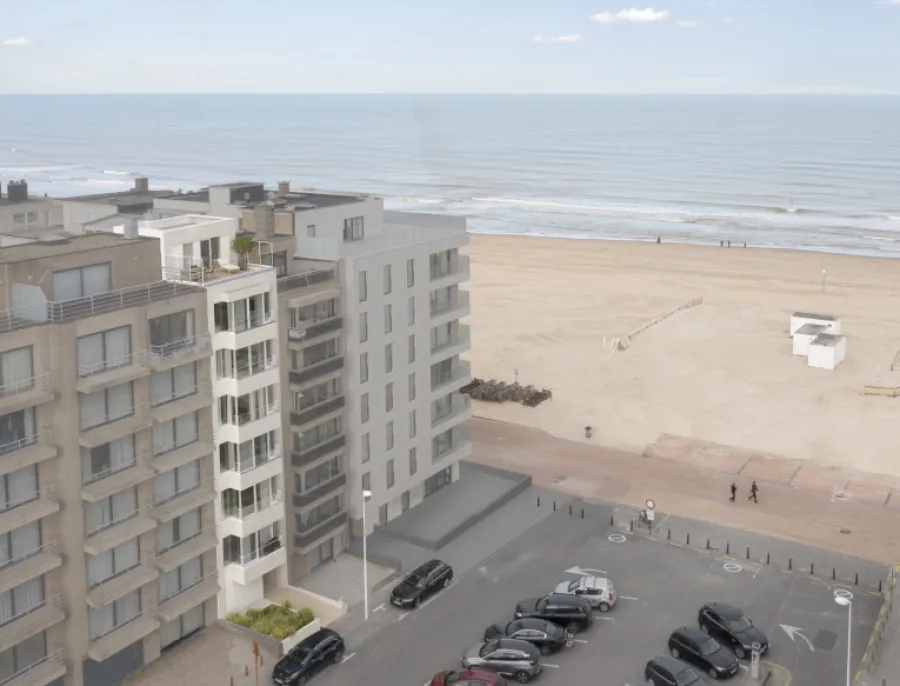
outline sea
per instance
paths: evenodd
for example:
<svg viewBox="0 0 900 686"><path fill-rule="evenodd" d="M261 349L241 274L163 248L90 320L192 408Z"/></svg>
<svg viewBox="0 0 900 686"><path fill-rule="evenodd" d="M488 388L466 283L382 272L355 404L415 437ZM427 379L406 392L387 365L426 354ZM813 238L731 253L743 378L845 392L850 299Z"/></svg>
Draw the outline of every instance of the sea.
<svg viewBox="0 0 900 686"><path fill-rule="evenodd" d="M900 257L900 96L452 95L111 95L107 96L0 96L0 182L26 178L32 193L59 197L126 190L137 176L148 176L151 187L189 190L220 182L289 180L294 187L364 192L384 196L387 208L466 215L471 232L712 244L725 241L756 246Z"/></svg>

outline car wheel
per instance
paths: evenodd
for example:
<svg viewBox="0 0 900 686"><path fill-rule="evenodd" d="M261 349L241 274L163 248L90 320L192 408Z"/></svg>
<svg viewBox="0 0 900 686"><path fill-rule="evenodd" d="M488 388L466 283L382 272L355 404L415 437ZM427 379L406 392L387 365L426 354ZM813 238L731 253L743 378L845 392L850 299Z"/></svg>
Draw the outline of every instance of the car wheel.
<svg viewBox="0 0 900 686"><path fill-rule="evenodd" d="M566 627L568 632L572 634L576 634L579 630L580 629L580 625L576 622L570 622Z"/></svg>
<svg viewBox="0 0 900 686"><path fill-rule="evenodd" d="M413 606L416 608L420 607L421 603L421 599L422 598L418 597L414 599Z"/></svg>
<svg viewBox="0 0 900 686"><path fill-rule="evenodd" d="M680 652L677 648L673 647L672 649L671 647L671 653L672 657L676 659L680 657Z"/></svg>
<svg viewBox="0 0 900 686"><path fill-rule="evenodd" d="M300 676L293 682L293 686L304 686L306 685L308 681L308 677L304 676Z"/></svg>
<svg viewBox="0 0 900 686"><path fill-rule="evenodd" d="M343 651L339 651L334 654L333 659L334 664L339 664L342 662L344 655Z"/></svg>
<svg viewBox="0 0 900 686"><path fill-rule="evenodd" d="M551 646L543 645L541 647L540 645L540 650L541 654L545 656L550 655L552 652Z"/></svg>
<svg viewBox="0 0 900 686"><path fill-rule="evenodd" d="M737 646L734 651L736 656L740 659L745 659L747 654L745 649L741 646Z"/></svg>
<svg viewBox="0 0 900 686"><path fill-rule="evenodd" d="M450 585L450 580L449 578L445 578L445 579L443 582L443 588L447 589L446 588Z"/></svg>
<svg viewBox="0 0 900 686"><path fill-rule="evenodd" d="M708 672L709 676L716 681L719 677L718 673L715 669L711 668L710 668Z"/></svg>
<svg viewBox="0 0 900 686"><path fill-rule="evenodd" d="M598 607L599 611L604 613L610 610L610 606L609 604L605 602L601 602Z"/></svg>
<svg viewBox="0 0 900 686"><path fill-rule="evenodd" d="M515 674L515 678L518 683L526 683L530 681L531 677L527 672L521 671Z"/></svg>

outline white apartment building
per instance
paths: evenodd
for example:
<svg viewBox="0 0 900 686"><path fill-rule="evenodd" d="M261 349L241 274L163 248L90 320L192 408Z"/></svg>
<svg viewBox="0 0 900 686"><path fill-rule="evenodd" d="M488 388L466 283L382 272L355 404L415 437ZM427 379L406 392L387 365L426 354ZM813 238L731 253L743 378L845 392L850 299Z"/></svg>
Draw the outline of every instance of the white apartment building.
<svg viewBox="0 0 900 686"><path fill-rule="evenodd" d="M287 563L280 404L279 338L277 315L276 269L254 263L239 264L241 257L232 253L232 242L238 231L238 219L185 215L167 219L132 223L117 230L159 239L164 280L202 285L207 293L208 328L212 337L211 367L215 461L216 518L219 540L218 563L221 588L218 606L220 616L264 601L267 592L287 584Z"/></svg>

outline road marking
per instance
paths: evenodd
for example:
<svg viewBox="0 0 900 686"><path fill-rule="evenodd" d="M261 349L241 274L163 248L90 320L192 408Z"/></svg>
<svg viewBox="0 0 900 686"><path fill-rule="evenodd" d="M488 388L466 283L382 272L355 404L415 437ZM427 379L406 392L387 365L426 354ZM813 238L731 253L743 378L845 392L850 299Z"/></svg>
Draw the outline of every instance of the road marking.
<svg viewBox="0 0 900 686"><path fill-rule="evenodd" d="M401 621L410 614L409 612L405 612L398 616L397 621Z"/></svg>
<svg viewBox="0 0 900 686"><path fill-rule="evenodd" d="M792 641L792 642L796 643L796 636L798 636L806 642L811 652L816 652L812 644L806 636L802 633L804 629L788 625L780 624L779 626L781 627Z"/></svg>
<svg viewBox="0 0 900 686"><path fill-rule="evenodd" d="M560 666L555 664L543 663L543 667L553 668L555 669L560 667Z"/></svg>
<svg viewBox="0 0 900 686"><path fill-rule="evenodd" d="M583 639L573 639L575 643L586 644L588 643L588 641Z"/></svg>
<svg viewBox="0 0 900 686"><path fill-rule="evenodd" d="M345 663L355 656L355 652L348 655L344 656L342 660L341 659L341 664Z"/></svg>
<svg viewBox="0 0 900 686"><path fill-rule="evenodd" d="M567 573L575 575L580 575L597 574L604 575L608 572L602 570L590 568L583 568L579 566L574 566L574 567L567 569L566 572Z"/></svg>
<svg viewBox="0 0 900 686"><path fill-rule="evenodd" d="M385 608L385 604L383 603L375 608L374 608L373 612L383 611Z"/></svg>
<svg viewBox="0 0 900 686"><path fill-rule="evenodd" d="M608 540L615 543L620 543L625 541L626 537L622 534L611 534L608 536Z"/></svg>
<svg viewBox="0 0 900 686"><path fill-rule="evenodd" d="M749 667L748 666L743 664L739 664L740 669L742 669L748 671L749 671Z"/></svg>
<svg viewBox="0 0 900 686"><path fill-rule="evenodd" d="M727 563L723 565L725 571L732 573L736 573L742 571L742 566L736 563Z"/></svg>
<svg viewBox="0 0 900 686"><path fill-rule="evenodd" d="M625 596L620 596L621 599L628 600L638 600L638 598L637 597Z"/></svg>
<svg viewBox="0 0 900 686"><path fill-rule="evenodd" d="M608 617L601 616L595 618L598 619L605 621L615 622L615 619L610 617Z"/></svg>

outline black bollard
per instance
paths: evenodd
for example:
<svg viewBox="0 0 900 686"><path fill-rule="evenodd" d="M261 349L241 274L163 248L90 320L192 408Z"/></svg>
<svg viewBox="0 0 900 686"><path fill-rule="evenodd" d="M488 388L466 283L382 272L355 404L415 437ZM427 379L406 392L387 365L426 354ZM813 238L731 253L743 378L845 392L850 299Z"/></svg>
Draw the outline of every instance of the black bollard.
<svg viewBox="0 0 900 686"><path fill-rule="evenodd" d="M554 499L553 504L553 511L556 511L557 507L556 506L556 502Z"/></svg>
<svg viewBox="0 0 900 686"><path fill-rule="evenodd" d="M615 524L614 515L611 515L610 520L610 526L614 526Z"/></svg>
<svg viewBox="0 0 900 686"><path fill-rule="evenodd" d="M630 521L630 531L634 532L634 521L632 518Z"/></svg>
<svg viewBox="0 0 900 686"><path fill-rule="evenodd" d="M810 566L810 575L814 575L814 563L811 563Z"/></svg>
<svg viewBox="0 0 900 686"><path fill-rule="evenodd" d="M879 583L878 588L880 594L882 591L882 580L879 580Z"/></svg>
<svg viewBox="0 0 900 686"><path fill-rule="evenodd" d="M573 506L570 502L569 507L569 515L572 516L573 512Z"/></svg>
<svg viewBox="0 0 900 686"><path fill-rule="evenodd" d="M245 665L245 676L248 677L249 677L249 667Z"/></svg>
<svg viewBox="0 0 900 686"><path fill-rule="evenodd" d="M686 538L686 545L690 546L690 533L687 533Z"/></svg>
<svg viewBox="0 0 900 686"><path fill-rule="evenodd" d="M766 564L769 565L770 563L770 553L767 553L766 560Z"/></svg>
<svg viewBox="0 0 900 686"><path fill-rule="evenodd" d="M835 580L836 580L836 572L835 568L833 568L832 572L832 579Z"/></svg>
<svg viewBox="0 0 900 686"><path fill-rule="evenodd" d="M788 569L790 572L792 569L792 560L793 559L789 558L789 562Z"/></svg>
<svg viewBox="0 0 900 686"><path fill-rule="evenodd" d="M259 659L259 664L262 668L263 664L263 656L264 655L260 654Z"/></svg>
<svg viewBox="0 0 900 686"><path fill-rule="evenodd" d="M583 507L581 509L581 519L585 519L585 511Z"/></svg>
<svg viewBox="0 0 900 686"><path fill-rule="evenodd" d="M726 542L726 555L730 555L730 543L728 542Z"/></svg>
<svg viewBox="0 0 900 686"><path fill-rule="evenodd" d="M711 547L711 543L709 538L707 538L706 543L706 550L709 550Z"/></svg>
<svg viewBox="0 0 900 686"><path fill-rule="evenodd" d="M537 499L537 507L540 507L540 496L538 496Z"/></svg>
<svg viewBox="0 0 900 686"><path fill-rule="evenodd" d="M670 527L667 531L667 540L671 540L671 530Z"/></svg>
<svg viewBox="0 0 900 686"><path fill-rule="evenodd" d="M858 586L859 584L859 576L857 572L855 575L855 585Z"/></svg>
<svg viewBox="0 0 900 686"><path fill-rule="evenodd" d="M746 549L746 559L749 560L750 560L750 550L748 546Z"/></svg>

